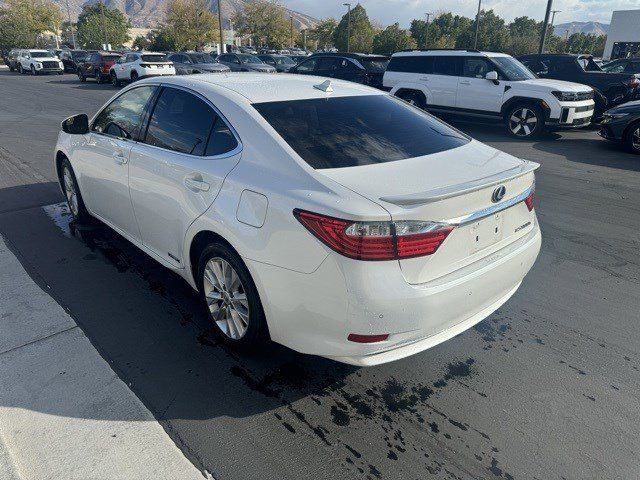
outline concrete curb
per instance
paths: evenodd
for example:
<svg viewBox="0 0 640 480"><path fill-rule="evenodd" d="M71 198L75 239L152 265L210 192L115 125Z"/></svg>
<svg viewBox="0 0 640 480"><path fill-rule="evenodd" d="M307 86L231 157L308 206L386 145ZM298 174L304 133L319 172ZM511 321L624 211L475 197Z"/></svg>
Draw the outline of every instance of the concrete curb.
<svg viewBox="0 0 640 480"><path fill-rule="evenodd" d="M0 236L0 332L0 380L0 478L10 480L34 480L47 479L83 480L202 479L204 475L187 460L146 407L117 376L67 313L32 281Z"/></svg>

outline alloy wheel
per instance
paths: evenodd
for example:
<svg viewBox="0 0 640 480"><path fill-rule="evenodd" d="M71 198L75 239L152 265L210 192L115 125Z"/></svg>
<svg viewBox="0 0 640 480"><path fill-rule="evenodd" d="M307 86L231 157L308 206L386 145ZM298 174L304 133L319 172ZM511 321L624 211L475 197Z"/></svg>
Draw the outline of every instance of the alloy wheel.
<svg viewBox="0 0 640 480"><path fill-rule="evenodd" d="M631 145L633 149L640 152L640 126L637 126L633 131L631 135Z"/></svg>
<svg viewBox="0 0 640 480"><path fill-rule="evenodd" d="M207 263L204 270L204 292L211 317L224 335L233 340L240 340L247 331L249 324L249 305L245 289L239 276L229 262L219 257L213 257Z"/></svg>
<svg viewBox="0 0 640 480"><path fill-rule="evenodd" d="M64 190L68 205L74 217L78 217L79 210L78 197L74 180L70 170L66 166L63 171L63 184Z"/></svg>
<svg viewBox="0 0 640 480"><path fill-rule="evenodd" d="M538 117L534 111L526 107L522 107L513 111L509 119L509 127L512 133L517 136L525 137L531 134L535 130L538 123Z"/></svg>

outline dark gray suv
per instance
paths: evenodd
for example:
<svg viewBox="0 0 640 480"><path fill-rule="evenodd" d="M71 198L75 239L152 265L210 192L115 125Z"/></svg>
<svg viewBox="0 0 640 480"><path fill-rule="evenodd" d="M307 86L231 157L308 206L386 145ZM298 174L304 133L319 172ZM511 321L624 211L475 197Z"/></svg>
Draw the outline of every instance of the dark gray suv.
<svg viewBox="0 0 640 480"><path fill-rule="evenodd" d="M275 68L265 63L256 56L255 55L238 53L229 53L225 54L221 54L216 59L221 63L229 67L233 71L242 71L247 72L251 71L255 72L272 73L276 72Z"/></svg>

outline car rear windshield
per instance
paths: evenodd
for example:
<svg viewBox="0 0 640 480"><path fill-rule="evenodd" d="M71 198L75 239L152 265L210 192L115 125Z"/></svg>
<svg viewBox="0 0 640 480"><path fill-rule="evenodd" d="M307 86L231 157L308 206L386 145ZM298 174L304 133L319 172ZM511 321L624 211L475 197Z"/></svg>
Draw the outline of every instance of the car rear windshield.
<svg viewBox="0 0 640 480"><path fill-rule="evenodd" d="M117 60L122 56L118 55L103 55L102 58L103 61L108 62L113 62Z"/></svg>
<svg viewBox="0 0 640 480"><path fill-rule="evenodd" d="M380 57L378 58L359 58L358 60L365 68L367 70L371 72L375 72L384 73L389 63L389 59L385 57Z"/></svg>
<svg viewBox="0 0 640 480"><path fill-rule="evenodd" d="M168 61L166 55L164 54L142 54L141 57L142 61L149 62L164 62Z"/></svg>
<svg viewBox="0 0 640 480"><path fill-rule="evenodd" d="M291 147L311 166L316 169L340 168L390 162L431 154L455 148L468 143L469 139L461 133L426 113L394 97L386 95L365 95L257 103L252 105Z"/></svg>

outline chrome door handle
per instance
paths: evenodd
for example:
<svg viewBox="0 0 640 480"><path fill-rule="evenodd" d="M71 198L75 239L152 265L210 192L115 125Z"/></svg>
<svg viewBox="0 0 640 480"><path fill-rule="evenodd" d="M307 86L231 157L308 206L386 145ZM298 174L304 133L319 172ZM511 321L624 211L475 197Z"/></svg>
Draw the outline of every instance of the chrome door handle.
<svg viewBox="0 0 640 480"><path fill-rule="evenodd" d="M463 85L470 85L470 82L468 81L462 81L458 84Z"/></svg>
<svg viewBox="0 0 640 480"><path fill-rule="evenodd" d="M210 184L202 180L198 180L193 178L188 177L184 179L184 185L191 190L196 192L200 191L207 192L210 188Z"/></svg>

